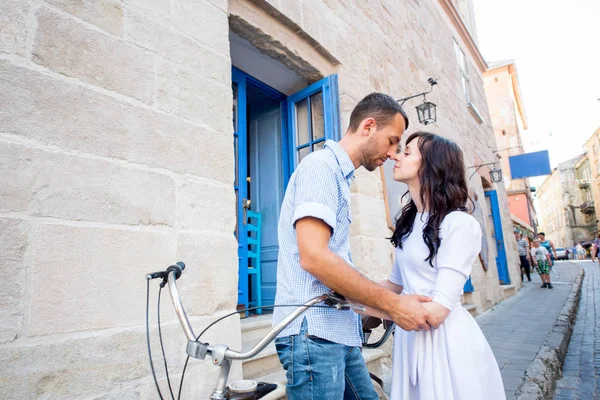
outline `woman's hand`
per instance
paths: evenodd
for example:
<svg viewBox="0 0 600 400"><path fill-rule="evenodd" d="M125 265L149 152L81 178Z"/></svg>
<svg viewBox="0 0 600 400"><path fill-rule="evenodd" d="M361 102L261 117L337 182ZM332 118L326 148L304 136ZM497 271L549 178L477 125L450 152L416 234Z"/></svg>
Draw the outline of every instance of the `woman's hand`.
<svg viewBox="0 0 600 400"><path fill-rule="evenodd" d="M427 303L422 303L422 305L428 312L427 322L434 328L437 328L443 323L450 313L450 310L438 303L434 301Z"/></svg>

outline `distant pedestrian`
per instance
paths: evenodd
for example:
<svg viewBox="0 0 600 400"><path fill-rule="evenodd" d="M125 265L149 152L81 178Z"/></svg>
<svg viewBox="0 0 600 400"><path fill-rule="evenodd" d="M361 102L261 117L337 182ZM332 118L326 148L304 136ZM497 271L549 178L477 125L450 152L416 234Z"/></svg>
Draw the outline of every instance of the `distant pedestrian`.
<svg viewBox="0 0 600 400"><path fill-rule="evenodd" d="M515 231L515 238L517 242L519 258L520 258L521 272L521 279L523 283L523 273L525 273L529 282L531 282L530 270L531 258L530 251L530 247L528 239L525 239L521 233Z"/></svg>
<svg viewBox="0 0 600 400"><path fill-rule="evenodd" d="M543 284L542 284L541 288L547 288L552 289L553 287L550 280L550 273L549 275L551 259L550 255L546 248L541 246L539 238L533 241L533 246L530 251L532 260L537 269L537 271L541 278Z"/></svg>
<svg viewBox="0 0 600 400"><path fill-rule="evenodd" d="M556 258L556 250L555 246L553 242L549 240L546 240L544 232L540 232L538 233L538 237L540 240L540 245L544 247L548 252L550 255L551 261L549 267L551 271Z"/></svg>
<svg viewBox="0 0 600 400"><path fill-rule="evenodd" d="M598 257L598 249L600 246L600 233L599 231L597 237L593 239L592 243L592 247L591 252L592 261L595 262L597 258L600 260Z"/></svg>
<svg viewBox="0 0 600 400"><path fill-rule="evenodd" d="M585 255L586 251L585 250L581 244L582 243L578 243L576 247L577 251L578 257L579 260L583 260L585 259Z"/></svg>

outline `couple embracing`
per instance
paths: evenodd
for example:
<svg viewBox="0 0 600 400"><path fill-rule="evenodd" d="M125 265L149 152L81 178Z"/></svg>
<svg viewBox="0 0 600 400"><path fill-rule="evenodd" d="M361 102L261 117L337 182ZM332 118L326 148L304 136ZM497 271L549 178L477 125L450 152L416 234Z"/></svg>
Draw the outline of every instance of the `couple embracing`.
<svg viewBox="0 0 600 400"><path fill-rule="evenodd" d="M477 323L461 305L460 296L480 250L481 232L479 224L467 211L468 189L462 152L454 142L434 134L422 132L412 133L401 147L401 139L409 123L406 113L392 97L380 93L372 93L360 101L352 111L347 132L339 142L327 141L323 150L308 155L299 165L290 179L281 209L278 230L279 246L276 304L298 304L332 290L363 306L366 314L395 321L391 400L485 400L506 399L499 369L491 349ZM323 308L311 308L281 332L275 342L278 354L287 376L287 395L290 400L378 399L361 353L361 317L352 310L343 311ZM373 172L389 158L395 162L393 178L408 185L409 200L397 218L391 242L394 247L394 262L388 278L378 283L371 281L354 268L350 247L351 202L350 185L359 166ZM290 311L283 307L274 310L273 324L280 322Z"/></svg>

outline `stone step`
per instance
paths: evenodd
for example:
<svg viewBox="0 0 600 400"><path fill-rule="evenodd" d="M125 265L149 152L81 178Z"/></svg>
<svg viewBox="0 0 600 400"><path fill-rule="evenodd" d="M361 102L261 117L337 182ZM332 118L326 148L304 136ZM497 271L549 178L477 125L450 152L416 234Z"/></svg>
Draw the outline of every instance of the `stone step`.
<svg viewBox="0 0 600 400"><path fill-rule="evenodd" d="M276 350L274 343L270 343L264 350L251 359L245 360L242 363L242 370L244 379L255 379L258 377L276 372L282 369Z"/></svg>
<svg viewBox="0 0 600 400"><path fill-rule="evenodd" d="M500 289L501 287L503 291L503 300L505 300L513 296L517 293L515 285L509 284L511 285L500 285Z"/></svg>
<svg viewBox="0 0 600 400"><path fill-rule="evenodd" d="M264 314L262 315L253 315L241 320L242 342L242 347L245 349L256 343L266 335L272 328L272 314Z"/></svg>
<svg viewBox="0 0 600 400"><path fill-rule="evenodd" d="M476 317L478 314L476 305L471 303L466 303L462 305L473 317Z"/></svg>

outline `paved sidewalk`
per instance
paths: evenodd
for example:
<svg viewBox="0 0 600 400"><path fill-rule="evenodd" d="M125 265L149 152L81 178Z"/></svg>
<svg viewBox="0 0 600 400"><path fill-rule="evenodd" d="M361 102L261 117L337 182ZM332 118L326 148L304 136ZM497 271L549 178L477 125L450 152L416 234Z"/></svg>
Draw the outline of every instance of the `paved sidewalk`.
<svg viewBox="0 0 600 400"><path fill-rule="evenodd" d="M589 261L583 261L578 263L586 272L582 283L580 303L575 325L563 367L563 378L558 381L555 400L600 400L600 266Z"/></svg>
<svg viewBox="0 0 600 400"><path fill-rule="evenodd" d="M555 289L540 289L541 281L537 274L532 274L532 282L525 282L524 286L518 294L496 306L476 319L492 348L500 367L504 382L507 399L513 399L516 388L522 380L527 368L545 342L561 310L566 302L575 279L579 273L579 266L571 262L557 262L551 277Z"/></svg>

